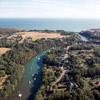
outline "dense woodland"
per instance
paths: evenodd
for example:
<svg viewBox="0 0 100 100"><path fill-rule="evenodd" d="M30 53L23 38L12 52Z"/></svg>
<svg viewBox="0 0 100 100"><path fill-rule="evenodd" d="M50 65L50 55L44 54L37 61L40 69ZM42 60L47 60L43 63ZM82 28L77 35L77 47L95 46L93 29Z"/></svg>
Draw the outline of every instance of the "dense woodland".
<svg viewBox="0 0 100 100"><path fill-rule="evenodd" d="M23 43L19 43L23 37L19 36L15 37L13 40L7 39L7 36L11 36L10 35L15 33L13 32L9 33L5 32L2 34L2 38L0 38L0 47L5 47L10 48L12 49L1 56L0 57L0 78L4 78L6 80L5 81L2 88L1 86L0 93L0 100L5 100L15 89L22 78L23 76L24 70L24 66L30 59L38 54L43 51L51 48L51 52L47 52L49 53L43 58L44 67L42 70L43 75L42 78L42 84L37 94L35 99L38 100L99 100L100 96L100 87L98 88L90 88L92 87L91 83L94 79L98 79L99 76L100 78L100 48L98 47L94 47L93 45L89 45L85 43L80 43L81 41L80 37L77 35L60 30L55 31L49 30L41 30L39 31L41 32L57 32L63 35L65 34L70 35L70 37L61 39L43 39L34 41L30 38L25 39ZM62 66L64 66L65 69L70 71L64 76L64 78L60 81L62 82L52 87L52 82L56 80L59 76L61 72L60 68L58 68ZM67 45L68 46L69 46L72 45L68 52L68 58L62 60L62 58L66 52ZM70 81L71 81L77 84L79 88L73 87L73 89L70 85ZM92 52L85 54L87 53L81 50L89 50ZM38 31L40 30L31 30L29 31ZM86 90L85 86L89 87Z"/></svg>
<svg viewBox="0 0 100 100"><path fill-rule="evenodd" d="M0 89L0 100L2 97L2 100L6 98L15 88L22 77L22 75L24 71L24 64L28 62L29 60L40 52L51 47L50 46L52 46L52 44L50 45L49 40L47 44L45 43L43 46L43 41L41 40L34 42L30 44L28 44L25 40L24 44L16 44L12 49L12 50L7 52L6 54L2 55L2 57L0 57L0 77L4 77L6 74L8 77L4 85L4 88L2 89ZM49 44L49 46L47 45Z"/></svg>
<svg viewBox="0 0 100 100"><path fill-rule="evenodd" d="M35 98L35 100L73 100L100 100L100 85L98 85L100 81L100 47L93 47L93 45L87 45L87 47L85 43L85 45L82 45L82 49L80 45L75 45L70 48L68 54L68 58L66 59L61 59L63 58L63 54L65 54L65 49L61 47L61 48L53 50L47 54L44 58L43 63L44 61L44 67L42 71L43 73L43 77L42 84ZM61 81L56 84L53 87L52 84L60 75L62 71L60 68L61 68L62 65L66 71L67 70L68 71L64 76Z"/></svg>
<svg viewBox="0 0 100 100"><path fill-rule="evenodd" d="M14 40L8 40L7 37L5 37L1 39L0 40L0 47L4 47L11 48L11 50L7 52L0 57L0 76L1 78L5 78L5 83L4 83L2 88L0 90L0 99L3 100L9 96L12 92L13 91L14 91L17 86L17 85L20 81L23 76L24 70L24 64L26 64L32 57L36 56L36 55L44 50L46 50L53 47L56 47L62 44L63 42L62 40L58 39L45 39L47 40L43 39L34 41L31 40L33 39L27 38L29 39L25 39L23 43L19 43L19 42L22 38L21 36L17 36ZM74 35L73 38L71 36L71 39L75 40L73 39L74 37ZM69 39L68 41L70 41ZM6 79L5 77L6 75ZM8 34L9 36L9 33Z"/></svg>

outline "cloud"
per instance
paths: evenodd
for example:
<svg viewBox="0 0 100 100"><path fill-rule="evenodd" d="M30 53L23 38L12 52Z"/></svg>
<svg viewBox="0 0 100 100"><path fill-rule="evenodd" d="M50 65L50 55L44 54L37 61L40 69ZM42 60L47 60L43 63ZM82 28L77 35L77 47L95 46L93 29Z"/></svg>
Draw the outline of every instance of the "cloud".
<svg viewBox="0 0 100 100"><path fill-rule="evenodd" d="M66 17L64 18L70 17L77 18L75 17L82 18L100 18L100 1L98 0L0 0L0 17L41 17L39 18L44 17L49 17L47 18L51 17L53 18L58 17L62 17L60 18Z"/></svg>

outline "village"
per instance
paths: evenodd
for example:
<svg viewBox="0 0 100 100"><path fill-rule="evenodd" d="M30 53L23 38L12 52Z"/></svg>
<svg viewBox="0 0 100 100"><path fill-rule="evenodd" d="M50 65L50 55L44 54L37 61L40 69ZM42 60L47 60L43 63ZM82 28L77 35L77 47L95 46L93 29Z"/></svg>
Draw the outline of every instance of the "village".
<svg viewBox="0 0 100 100"><path fill-rule="evenodd" d="M83 91L91 92L95 93L92 95L96 95L95 92L95 90L98 94L99 97L100 91L100 81L99 77L100 73L100 67L99 69L100 63L100 61L98 57L93 53L95 53L95 49L93 47L94 45L85 46L87 45L84 43L82 43L83 48L81 48L81 45L77 44L76 45L62 46L59 48L55 48L55 51L53 48L53 51L49 52L47 56L45 57L44 58L44 64L45 66L43 70L43 83L38 93L37 92L37 96L41 94L42 96L42 92L44 93L43 98L46 98L44 99L48 100L48 98L52 98L53 99L57 97L65 99L66 98L71 98L70 96L73 91L77 91L76 92L74 95L78 95L77 92L78 90L82 91L84 94L85 97L85 92ZM91 60L94 60L93 65L91 64L93 63L89 61ZM96 70L96 72L92 73L92 71L92 70ZM95 61L97 58L98 60L96 63ZM76 97L71 97L74 98L78 98ZM90 75L91 73L94 75ZM78 97L81 98L83 97ZM98 69L98 73L97 71ZM62 94L63 92L63 96Z"/></svg>

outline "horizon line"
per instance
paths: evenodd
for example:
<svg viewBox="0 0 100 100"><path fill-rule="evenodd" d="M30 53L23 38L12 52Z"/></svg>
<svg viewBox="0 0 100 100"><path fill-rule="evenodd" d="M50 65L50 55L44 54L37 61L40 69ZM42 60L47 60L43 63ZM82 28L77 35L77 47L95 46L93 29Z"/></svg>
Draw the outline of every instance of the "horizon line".
<svg viewBox="0 0 100 100"><path fill-rule="evenodd" d="M45 17L36 17L38 18L34 17L7 17L9 18L5 17L0 17L0 19L100 19L100 18L85 18L77 17L73 18L69 17L49 17L51 18Z"/></svg>

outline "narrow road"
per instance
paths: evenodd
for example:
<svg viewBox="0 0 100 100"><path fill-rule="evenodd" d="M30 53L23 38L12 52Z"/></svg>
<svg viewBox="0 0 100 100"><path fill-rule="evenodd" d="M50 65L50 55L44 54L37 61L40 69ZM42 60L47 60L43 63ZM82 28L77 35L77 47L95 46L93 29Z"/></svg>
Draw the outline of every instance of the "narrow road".
<svg viewBox="0 0 100 100"><path fill-rule="evenodd" d="M52 85L54 85L61 81L62 77L64 76L67 71L68 70L63 70L63 71L58 79L54 82L53 83Z"/></svg>
<svg viewBox="0 0 100 100"><path fill-rule="evenodd" d="M61 74L56 81L51 84L54 85L61 81L62 78L68 70L63 70ZM64 59L68 58L68 52L69 48L73 45L69 46L68 46L66 50L67 50L66 53L64 57Z"/></svg>
<svg viewBox="0 0 100 100"><path fill-rule="evenodd" d="M64 54L64 59L67 59L68 57L68 51L70 48L71 47L74 45L70 45L72 46L67 46L65 56Z"/></svg>

